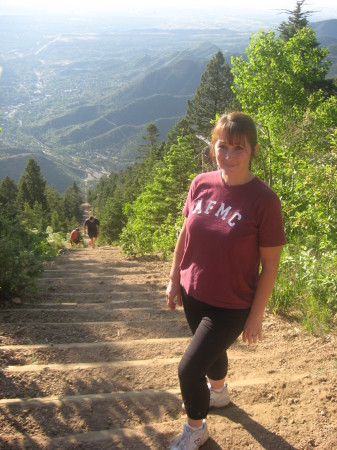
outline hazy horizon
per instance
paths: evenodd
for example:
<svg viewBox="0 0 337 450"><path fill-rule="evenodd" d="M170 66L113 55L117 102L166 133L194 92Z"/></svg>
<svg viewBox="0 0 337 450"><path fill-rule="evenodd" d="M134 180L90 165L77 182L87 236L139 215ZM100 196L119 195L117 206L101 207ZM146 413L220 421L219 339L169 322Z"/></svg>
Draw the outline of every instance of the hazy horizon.
<svg viewBox="0 0 337 450"><path fill-rule="evenodd" d="M236 3L216 0L211 3L199 0L188 0L182 1L174 0L166 1L142 0L141 4L133 0L125 0L117 5L108 0L98 0L94 2L82 0L58 0L58 2L46 0L0 0L0 16L11 15L25 15L37 17L43 15L58 15L78 17L98 17L104 15L106 19L119 17L128 18L132 21L146 19L150 21L164 21L185 24L188 19L192 22L197 22L201 25L215 26L224 25L227 17L241 21L251 18L256 21L278 23L287 18L287 11L292 11L296 6L296 1L282 0L271 1L257 0L253 3L246 0L238 0ZM328 0L316 1L305 2L301 10L312 12L309 17L310 22L337 18L337 5L335 1Z"/></svg>

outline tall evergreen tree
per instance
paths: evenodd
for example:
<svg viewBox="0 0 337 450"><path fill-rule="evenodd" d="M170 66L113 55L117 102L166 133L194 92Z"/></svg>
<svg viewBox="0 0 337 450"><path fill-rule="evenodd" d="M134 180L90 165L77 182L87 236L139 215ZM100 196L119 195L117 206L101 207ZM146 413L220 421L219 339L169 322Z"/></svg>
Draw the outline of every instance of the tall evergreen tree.
<svg viewBox="0 0 337 450"><path fill-rule="evenodd" d="M52 185L48 185L46 190L46 194L48 203L48 207L50 212L50 219L52 228L54 232L63 231L67 231L65 214L64 211L63 197L58 191L56 187Z"/></svg>
<svg viewBox="0 0 337 450"><path fill-rule="evenodd" d="M159 143L159 131L157 127L154 123L150 123L146 128L147 134L142 137L145 142L146 143L139 146L138 151L140 161L137 171L137 166L135 166L136 171L140 180L141 185L144 186L146 185L153 169L157 162L160 158L163 151L164 145Z"/></svg>
<svg viewBox="0 0 337 450"><path fill-rule="evenodd" d="M5 176L0 185L0 203L5 207L14 204L17 196L18 190L18 188L14 180L7 176Z"/></svg>
<svg viewBox="0 0 337 450"><path fill-rule="evenodd" d="M48 185L46 189L46 194L49 208L51 212L55 210L59 212L60 213L62 208L63 198L62 196L54 185Z"/></svg>
<svg viewBox="0 0 337 450"><path fill-rule="evenodd" d="M302 7L306 0L297 1L296 6L294 10L285 10L284 12L289 14L288 20L282 22L278 28L279 33L280 31L280 38L285 41L287 41L295 35L299 31L304 27L308 27L308 17L315 11L302 11ZM318 44L316 40L316 47Z"/></svg>
<svg viewBox="0 0 337 450"><path fill-rule="evenodd" d="M189 123L191 128L194 132L203 134L204 136L209 137L212 127L211 121L215 119L216 114L221 114L233 108L235 96L232 90L233 78L229 64L225 62L222 52L219 50L206 67L205 71L202 75L200 84L192 101L188 101L188 106L186 118Z"/></svg>
<svg viewBox="0 0 337 450"><path fill-rule="evenodd" d="M147 133L144 137L143 135L143 140L148 141L149 145L149 146L151 149L155 148L159 141L159 131L157 127L154 123L151 123L147 126L146 131L147 129Z"/></svg>
<svg viewBox="0 0 337 450"><path fill-rule="evenodd" d="M167 139L167 146L169 149L172 145L177 144L177 137L182 138L196 133L190 128L190 124L191 125L186 116L185 116L173 126L173 128L168 132Z"/></svg>
<svg viewBox="0 0 337 450"><path fill-rule="evenodd" d="M319 51L319 45L314 32L309 25L308 17L316 11L303 11L302 8L306 0L298 0L294 10L285 10L284 12L289 14L288 20L281 23L278 29L280 33L280 39L286 42L293 38L304 28L311 34L311 45L313 50ZM305 89L310 92L314 92L320 89L326 98L337 94L337 88L333 79L327 79L325 76L324 78L314 80L310 83L305 82ZM310 71L313 63L308 58L307 63ZM324 65L324 59L322 58L318 67ZM303 51L303 56L306 56L304 49ZM314 64L316 64L315 60Z"/></svg>
<svg viewBox="0 0 337 450"><path fill-rule="evenodd" d="M26 176L22 175L21 176L18 183L18 191L16 201L16 205L19 211L23 211L24 208L26 203L29 204L31 203L30 193L29 192L25 177Z"/></svg>
<svg viewBox="0 0 337 450"><path fill-rule="evenodd" d="M48 208L46 193L46 180L42 175L38 164L34 158L30 158L27 163L25 170L19 181L19 202L22 203L28 202L32 209L36 201L42 206L42 207L45 212Z"/></svg>
<svg viewBox="0 0 337 450"><path fill-rule="evenodd" d="M81 205L83 201L82 194L79 188L74 181L73 185L68 187L65 192L63 202L64 210L66 218L70 221L75 217L78 222L82 222L82 214Z"/></svg>

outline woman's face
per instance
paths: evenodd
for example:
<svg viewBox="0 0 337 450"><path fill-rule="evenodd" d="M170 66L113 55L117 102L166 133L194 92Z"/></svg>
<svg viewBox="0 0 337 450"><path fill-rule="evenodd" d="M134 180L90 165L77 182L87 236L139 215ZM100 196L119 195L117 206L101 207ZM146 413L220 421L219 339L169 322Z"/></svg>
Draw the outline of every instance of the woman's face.
<svg viewBox="0 0 337 450"><path fill-rule="evenodd" d="M239 184L245 181L250 171L250 163L255 151L251 147L246 137L234 137L232 142L229 144L226 136L220 136L218 140L215 143L215 155L217 163L223 174L228 180L236 184Z"/></svg>

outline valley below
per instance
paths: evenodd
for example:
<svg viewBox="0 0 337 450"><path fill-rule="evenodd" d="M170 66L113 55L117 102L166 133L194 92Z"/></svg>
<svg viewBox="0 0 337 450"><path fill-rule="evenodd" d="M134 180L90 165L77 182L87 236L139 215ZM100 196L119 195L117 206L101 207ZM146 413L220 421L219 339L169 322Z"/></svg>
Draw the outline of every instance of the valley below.
<svg viewBox="0 0 337 450"><path fill-rule="evenodd" d="M164 21L157 18L128 21L115 18L97 18L51 17L47 18L15 15L0 15L0 128L0 181L8 174L17 182L29 157L36 157L46 179L62 192L75 181L82 184L97 180L102 175L118 171L134 163L138 149L142 142L148 125L153 122L158 128L160 140L165 141L170 130L186 114L188 102L195 94L206 66L219 49L229 64L232 57L244 55L252 34L263 28L276 28L274 23L255 18L229 16L208 26L195 16L180 17L180 24L176 17L167 17ZM316 23L318 37L324 45L331 45L333 61L335 65L335 42L330 21Z"/></svg>

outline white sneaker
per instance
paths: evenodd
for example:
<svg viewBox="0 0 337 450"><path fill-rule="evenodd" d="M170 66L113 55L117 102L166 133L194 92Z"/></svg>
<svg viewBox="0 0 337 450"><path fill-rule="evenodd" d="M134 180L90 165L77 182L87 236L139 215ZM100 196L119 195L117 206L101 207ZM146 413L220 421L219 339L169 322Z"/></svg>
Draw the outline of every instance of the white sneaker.
<svg viewBox="0 0 337 450"><path fill-rule="evenodd" d="M227 382L224 386L221 392L218 392L212 389L210 383L208 383L208 385L210 392L210 402L209 407L212 408L218 408L226 406L230 403L229 392L228 394Z"/></svg>
<svg viewBox="0 0 337 450"><path fill-rule="evenodd" d="M186 423L185 423L182 434L178 436L178 438L171 445L170 450L197 450L206 442L209 437L209 434L206 422L207 421L203 420L203 425L201 429L194 430Z"/></svg>
<svg viewBox="0 0 337 450"><path fill-rule="evenodd" d="M230 399L227 384L227 382L224 386L221 392L214 391L211 387L210 383L207 383L208 387L210 391L210 399L209 408L220 408L226 406L230 403ZM182 404L182 408L185 412L185 406L183 402Z"/></svg>

